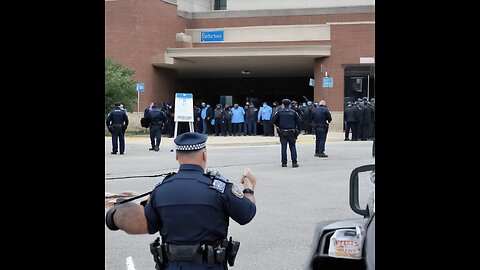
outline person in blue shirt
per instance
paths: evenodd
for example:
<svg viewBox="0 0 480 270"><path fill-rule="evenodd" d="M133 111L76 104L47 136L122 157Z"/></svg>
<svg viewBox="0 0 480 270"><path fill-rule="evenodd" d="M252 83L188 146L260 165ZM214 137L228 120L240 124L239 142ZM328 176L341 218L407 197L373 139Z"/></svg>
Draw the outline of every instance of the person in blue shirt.
<svg viewBox="0 0 480 270"><path fill-rule="evenodd" d="M208 128L208 121L210 120L208 114L208 108L206 106L205 102L202 102L201 105L202 106L201 111L201 116L203 129L202 134L207 134Z"/></svg>
<svg viewBox="0 0 480 270"><path fill-rule="evenodd" d="M107 212L106 219L106 225L111 230L122 230L129 234L151 234L160 233L161 241L157 248L151 251L157 264L156 269L182 269L223 270L227 269L227 258L229 266L234 264L228 260L235 259L227 240L229 222L230 218L241 225L249 223L254 217L256 213L256 204L254 194L254 189L257 179L250 169L245 169L240 183L244 186L243 192L238 185L231 182L217 172L213 171L205 172L207 164L206 141L208 136L194 132L187 132L178 136L174 141L176 145L176 158L180 166L178 173L171 173L155 186L144 206L131 202L116 205Z"/></svg>
<svg viewBox="0 0 480 270"><path fill-rule="evenodd" d="M272 108L266 103L268 102L264 102L258 113L258 122L262 121L263 132L263 136L273 136L272 128L272 124L270 120L270 119L272 115Z"/></svg>
<svg viewBox="0 0 480 270"><path fill-rule="evenodd" d="M237 132L239 137L240 136L241 136L243 132L241 131L243 130L242 127L244 123L244 116L245 112L243 108L241 107L236 103L235 102L234 106L231 111L232 111L232 118L231 120L233 132L233 136L237 136Z"/></svg>

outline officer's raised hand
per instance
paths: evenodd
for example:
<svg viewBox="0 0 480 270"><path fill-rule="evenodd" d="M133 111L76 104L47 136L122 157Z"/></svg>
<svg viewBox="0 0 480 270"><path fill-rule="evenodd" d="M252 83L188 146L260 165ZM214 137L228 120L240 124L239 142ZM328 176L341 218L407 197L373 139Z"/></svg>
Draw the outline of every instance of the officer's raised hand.
<svg viewBox="0 0 480 270"><path fill-rule="evenodd" d="M256 177L253 173L250 168L248 168L244 170L243 178L242 176L241 182L244 186L244 188L243 192L247 198L251 200L255 204L254 189L257 181Z"/></svg>

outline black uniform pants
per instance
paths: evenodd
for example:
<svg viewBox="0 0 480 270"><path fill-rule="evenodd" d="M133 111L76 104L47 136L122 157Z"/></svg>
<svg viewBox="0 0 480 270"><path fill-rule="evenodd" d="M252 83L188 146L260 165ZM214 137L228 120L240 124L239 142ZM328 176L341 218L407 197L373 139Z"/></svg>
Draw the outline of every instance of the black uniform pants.
<svg viewBox="0 0 480 270"><path fill-rule="evenodd" d="M356 122L346 122L345 133L345 139L348 139L349 137L350 131L352 134L352 140L357 139L358 139L357 130L357 126Z"/></svg>
<svg viewBox="0 0 480 270"><path fill-rule="evenodd" d="M124 131L122 127L113 127L112 130L112 151L113 153L117 153L118 151L118 146L120 146L120 153L123 154L125 149Z"/></svg>
<svg viewBox="0 0 480 270"><path fill-rule="evenodd" d="M273 136L272 131L272 123L271 125L270 120L262 120L263 132L263 136Z"/></svg>
<svg viewBox="0 0 480 270"><path fill-rule="evenodd" d="M174 129L175 125L174 121L174 117L169 117L171 116L167 117L167 133L169 138L175 137L174 136Z"/></svg>
<svg viewBox="0 0 480 270"><path fill-rule="evenodd" d="M227 118L225 118L224 123L222 126L223 130L222 128L222 135L225 136L227 135L227 132L229 136L232 136L232 126L231 119Z"/></svg>
<svg viewBox="0 0 480 270"><path fill-rule="evenodd" d="M256 129L256 125L257 123L255 118L253 118L245 120L244 133L245 137L248 133L249 136L254 135L254 136L257 135Z"/></svg>
<svg viewBox="0 0 480 270"><path fill-rule="evenodd" d="M243 132L242 133L242 129L243 123L232 123L233 132L233 136L237 136L238 133L238 136L241 136Z"/></svg>
<svg viewBox="0 0 480 270"><path fill-rule="evenodd" d="M200 133L202 133L203 128L202 125L202 119L199 117L197 117L195 121L195 132Z"/></svg>
<svg viewBox="0 0 480 270"><path fill-rule="evenodd" d="M222 125L222 123L223 121L221 117L217 117L219 118L214 118L215 128L215 136L219 136L221 131Z"/></svg>
<svg viewBox="0 0 480 270"><path fill-rule="evenodd" d="M324 153L325 149L325 145L327 132L327 128L325 127L316 127L315 130L316 143L315 154L319 154Z"/></svg>
<svg viewBox="0 0 480 270"><path fill-rule="evenodd" d="M289 147L291 156L292 164L297 163L296 139L296 138L292 136L287 136L289 137L283 136L281 133L279 134L281 146L281 160L282 164L287 164L287 142Z"/></svg>
<svg viewBox="0 0 480 270"><path fill-rule="evenodd" d="M365 140L371 138L371 122L364 122L362 126L363 133L362 131L362 133L363 137L361 139Z"/></svg>
<svg viewBox="0 0 480 270"><path fill-rule="evenodd" d="M357 135L355 139L361 140L363 137L363 126L361 122L355 122L357 123L356 127Z"/></svg>
<svg viewBox="0 0 480 270"><path fill-rule="evenodd" d="M375 122L372 123L371 138L374 139L375 139Z"/></svg>
<svg viewBox="0 0 480 270"><path fill-rule="evenodd" d="M161 136L163 125L152 124L150 127L150 139L152 148L156 147L160 147L159 146L161 142Z"/></svg>

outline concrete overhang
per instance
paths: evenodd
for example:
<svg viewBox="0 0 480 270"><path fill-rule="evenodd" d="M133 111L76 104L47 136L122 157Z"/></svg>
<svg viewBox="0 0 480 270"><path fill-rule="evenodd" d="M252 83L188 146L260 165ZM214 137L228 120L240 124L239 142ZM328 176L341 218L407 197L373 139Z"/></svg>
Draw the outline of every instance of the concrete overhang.
<svg viewBox="0 0 480 270"><path fill-rule="evenodd" d="M249 77L309 77L313 76L314 70L314 59L330 56L331 49L331 45L294 45L290 46L220 47L184 48L167 48L163 54L157 55L152 57L152 65L154 66L177 70L179 78L226 78ZM242 73L242 71L249 71L249 74Z"/></svg>

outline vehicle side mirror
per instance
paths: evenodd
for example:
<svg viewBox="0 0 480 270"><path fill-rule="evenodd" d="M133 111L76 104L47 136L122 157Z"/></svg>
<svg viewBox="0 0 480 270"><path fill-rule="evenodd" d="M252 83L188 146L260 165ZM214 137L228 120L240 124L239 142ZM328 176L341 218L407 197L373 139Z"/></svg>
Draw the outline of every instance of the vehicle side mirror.
<svg viewBox="0 0 480 270"><path fill-rule="evenodd" d="M359 173L363 172L367 172L369 171L374 172L375 170L375 164L370 164L372 165L366 165L355 168L352 172L350 176L350 182L349 201L351 209L356 213L361 215L365 217L369 217L370 216L370 212L368 208L363 209L360 207L359 200Z"/></svg>

